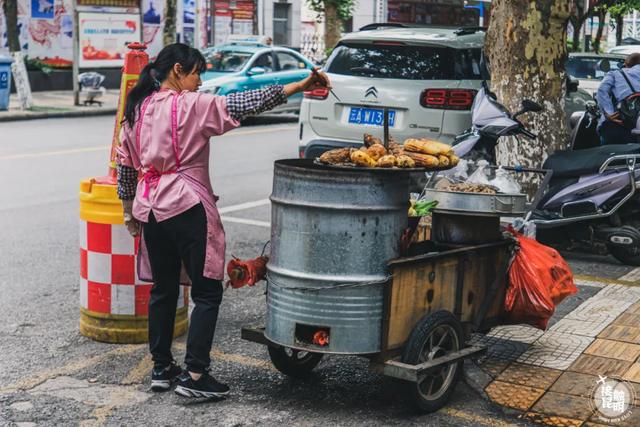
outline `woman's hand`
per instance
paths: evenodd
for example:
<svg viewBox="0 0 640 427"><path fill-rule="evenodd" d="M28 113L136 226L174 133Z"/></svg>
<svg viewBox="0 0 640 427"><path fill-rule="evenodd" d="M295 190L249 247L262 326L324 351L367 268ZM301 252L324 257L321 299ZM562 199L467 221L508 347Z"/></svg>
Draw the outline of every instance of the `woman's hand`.
<svg viewBox="0 0 640 427"><path fill-rule="evenodd" d="M320 71L316 68L314 68L309 76L303 80L298 82L289 84L284 87L284 90L287 96L290 96L294 94L299 92L311 90L322 87L331 88L330 81L328 77L325 72Z"/></svg>
<svg viewBox="0 0 640 427"><path fill-rule="evenodd" d="M140 234L140 229L141 227L140 222L135 219L132 214L133 204L133 200L122 200L124 215L124 222L130 235L134 238Z"/></svg>

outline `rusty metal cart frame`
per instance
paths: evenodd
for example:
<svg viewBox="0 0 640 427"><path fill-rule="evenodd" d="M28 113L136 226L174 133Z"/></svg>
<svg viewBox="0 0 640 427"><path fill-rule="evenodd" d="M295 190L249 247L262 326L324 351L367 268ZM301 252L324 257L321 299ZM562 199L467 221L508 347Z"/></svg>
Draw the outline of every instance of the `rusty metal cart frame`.
<svg viewBox="0 0 640 427"><path fill-rule="evenodd" d="M506 278L515 245L514 239L507 238L496 242L470 246L441 245L428 240L412 245L413 255L392 260L387 264L391 278L384 286L384 302L382 323L381 352L365 355L370 361L371 368L387 376L404 380L408 393L419 408L426 413L436 411L447 403L462 373L462 360L486 353L486 347L464 345L472 332L485 331L499 324L506 287ZM309 374L327 352L321 347L302 341L296 348L286 348L265 338L263 327L243 327L242 339L268 346L270 357L276 368L287 375L298 377Z"/></svg>

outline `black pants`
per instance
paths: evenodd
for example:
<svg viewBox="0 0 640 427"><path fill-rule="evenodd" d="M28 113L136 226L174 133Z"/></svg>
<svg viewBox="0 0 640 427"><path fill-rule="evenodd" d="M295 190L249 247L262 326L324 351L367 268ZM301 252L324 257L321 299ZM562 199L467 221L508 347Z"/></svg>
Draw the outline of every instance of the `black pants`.
<svg viewBox="0 0 640 427"><path fill-rule="evenodd" d="M197 373L201 373L208 369L210 364L210 353L223 290L221 281L205 278L203 274L206 246L207 225L204 207L200 204L176 216L158 223L151 212L149 222L143 225L143 233L147 247L154 281L149 302L149 338L150 350L156 369L168 366L173 359L171 349L179 288L182 261L192 282L191 297L195 305L191 316L187 342L185 362L188 370Z"/></svg>
<svg viewBox="0 0 640 427"><path fill-rule="evenodd" d="M621 144L634 143L635 139L632 135L630 130L621 125L618 124L611 121L607 120L602 125L599 130L602 145Z"/></svg>

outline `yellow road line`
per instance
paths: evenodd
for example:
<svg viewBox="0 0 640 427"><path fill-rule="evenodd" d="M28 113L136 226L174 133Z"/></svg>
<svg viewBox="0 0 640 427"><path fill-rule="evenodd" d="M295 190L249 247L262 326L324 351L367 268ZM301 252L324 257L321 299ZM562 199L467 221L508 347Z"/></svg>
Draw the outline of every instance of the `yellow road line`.
<svg viewBox="0 0 640 427"><path fill-rule="evenodd" d="M237 354L224 353L215 349L211 351L211 356L215 359L239 364L247 366L255 367L261 369L276 371L275 367L269 362L265 360ZM174 343L174 348L184 351L186 348L186 344L181 342L179 343Z"/></svg>
<svg viewBox="0 0 640 427"><path fill-rule="evenodd" d="M89 358L74 361L64 366L45 372L40 373L36 375L22 380L3 388L0 388L0 394L4 393L30 389L50 379L65 375L70 375L92 366L96 365L109 358L114 356L130 354L145 347L145 345L126 345Z"/></svg>
<svg viewBox="0 0 640 427"><path fill-rule="evenodd" d="M143 382L144 378L148 375L152 368L153 364L151 354L146 354L135 367L131 369L127 375L120 383L124 385L139 384Z"/></svg>
<svg viewBox="0 0 640 427"><path fill-rule="evenodd" d="M79 423L79 427L100 427L105 424L106 420L110 415L115 406L112 405L108 405L104 406L98 406L91 412L90 417L93 419L84 420Z"/></svg>
<svg viewBox="0 0 640 427"><path fill-rule="evenodd" d="M28 158L41 157L72 154L81 153L101 151L110 149L110 146L95 146L93 147L87 147L83 148L62 150L41 152L26 153L13 155L0 156L0 160L11 160Z"/></svg>
<svg viewBox="0 0 640 427"><path fill-rule="evenodd" d="M72 154L93 152L111 149L111 146L104 145L106 146L99 146L62 150L39 152L26 153L2 156L0 156L0 160L12 160L39 157L43 157ZM264 129L257 129L242 131L231 132L214 138L219 138L239 136L248 135L261 134L273 132L277 132L296 129L296 127L289 126L287 127L277 127Z"/></svg>

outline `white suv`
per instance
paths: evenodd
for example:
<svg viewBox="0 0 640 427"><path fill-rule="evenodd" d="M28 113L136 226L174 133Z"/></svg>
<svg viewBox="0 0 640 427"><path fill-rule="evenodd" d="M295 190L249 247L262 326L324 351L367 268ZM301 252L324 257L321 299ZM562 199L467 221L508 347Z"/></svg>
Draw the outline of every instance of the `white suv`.
<svg viewBox="0 0 640 427"><path fill-rule="evenodd" d="M473 29L456 30L436 28L382 28L347 34L333 51L324 68L332 82L333 90L319 89L305 93L300 112L300 157L313 158L328 149L350 145L356 146L362 143L364 132L382 136L383 108L389 108L390 134L399 141L415 137L427 137L447 142L471 126L470 111L475 95L481 84L480 60L484 34Z"/></svg>

